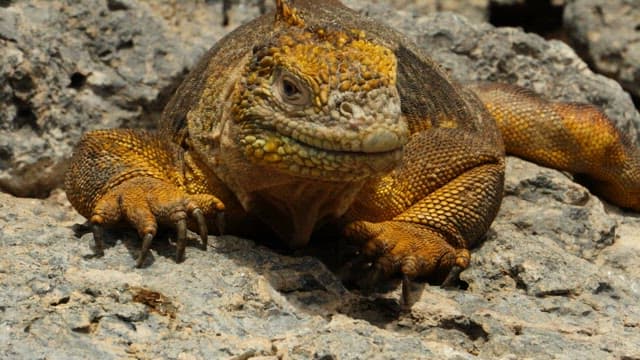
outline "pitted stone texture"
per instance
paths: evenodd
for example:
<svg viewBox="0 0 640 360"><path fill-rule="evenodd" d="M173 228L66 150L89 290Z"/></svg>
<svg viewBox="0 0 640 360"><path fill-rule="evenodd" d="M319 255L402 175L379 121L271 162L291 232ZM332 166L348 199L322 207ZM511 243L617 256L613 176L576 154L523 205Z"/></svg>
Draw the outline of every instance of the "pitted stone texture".
<svg viewBox="0 0 640 360"><path fill-rule="evenodd" d="M134 232L107 231L105 257L92 258L92 235L75 236L72 228L84 220L74 212L59 191L47 200L16 198L0 193L0 334L2 359L47 356L53 358L120 358L129 356L164 358L274 357L279 358L441 358L445 359L554 358L559 354L576 359L640 357L640 277L640 262L637 255L640 222L635 214L626 214L603 203L562 173L509 157L506 196L501 211L485 242L472 253L472 265L460 276L468 285L467 290L445 290L418 282L413 286L411 310L403 310L399 303L400 291L393 282L380 288L391 291L366 295L347 289L316 257L282 255L255 242L231 236L210 237L208 251L200 251L194 236L183 264L173 262L175 248L168 241L173 231L164 231L152 246L151 265L143 269L133 268L140 242ZM563 216L577 212L584 216Z"/></svg>
<svg viewBox="0 0 640 360"><path fill-rule="evenodd" d="M637 98L640 98L640 2L633 0L574 0L568 2L564 12L564 24L572 44L583 58L598 72L606 75L618 81L623 87Z"/></svg>
<svg viewBox="0 0 640 360"><path fill-rule="evenodd" d="M62 175L72 147L83 133L91 129L122 127L153 127L166 101L186 72L211 45L241 21L236 21L226 27L222 26L221 8L203 3L120 1L34 1L12 2L0 8L0 190L22 196L42 197L61 184Z"/></svg>

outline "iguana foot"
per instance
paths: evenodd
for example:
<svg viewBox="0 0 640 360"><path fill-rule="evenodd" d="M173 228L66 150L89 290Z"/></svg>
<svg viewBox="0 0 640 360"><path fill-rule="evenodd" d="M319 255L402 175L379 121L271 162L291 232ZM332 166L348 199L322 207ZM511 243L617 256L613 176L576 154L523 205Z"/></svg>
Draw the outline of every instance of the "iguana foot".
<svg viewBox="0 0 640 360"><path fill-rule="evenodd" d="M409 302L411 280L415 278L425 278L442 283L443 287L448 287L455 283L460 272L468 266L470 261L470 252L466 249L457 249L451 246L439 232L424 226L408 222L388 221L377 223L358 221L348 225L345 230L345 235L350 239L362 245L362 256L370 260L371 266L368 274L362 277L361 286L368 287L373 286L382 279L398 273L402 273L402 296L405 304Z"/></svg>
<svg viewBox="0 0 640 360"><path fill-rule="evenodd" d="M158 224L172 224L176 230L176 262L183 262L187 238L187 226L190 219L193 228L197 230L205 250L207 246L208 232L206 217L215 214L218 231L222 232L224 204L213 195L203 194L190 195L173 185L158 179L146 177L138 177L127 180L108 190L97 202L90 218L95 244L96 255L101 256L103 252L103 227L127 222L136 229L143 242L141 251L136 261L136 267L141 267L144 263L153 239L157 232Z"/></svg>

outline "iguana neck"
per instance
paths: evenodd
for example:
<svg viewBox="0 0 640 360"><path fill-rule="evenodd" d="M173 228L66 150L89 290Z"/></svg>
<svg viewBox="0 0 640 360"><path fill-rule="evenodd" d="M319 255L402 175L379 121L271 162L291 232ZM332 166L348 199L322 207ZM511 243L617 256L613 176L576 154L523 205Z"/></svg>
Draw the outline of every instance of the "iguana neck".
<svg viewBox="0 0 640 360"><path fill-rule="evenodd" d="M326 220L338 218L345 213L362 187L363 183L343 183L312 181L301 179L284 184L262 189L249 194L245 208L249 212L254 214L271 227L274 232L291 248L300 248L307 244L313 231Z"/></svg>

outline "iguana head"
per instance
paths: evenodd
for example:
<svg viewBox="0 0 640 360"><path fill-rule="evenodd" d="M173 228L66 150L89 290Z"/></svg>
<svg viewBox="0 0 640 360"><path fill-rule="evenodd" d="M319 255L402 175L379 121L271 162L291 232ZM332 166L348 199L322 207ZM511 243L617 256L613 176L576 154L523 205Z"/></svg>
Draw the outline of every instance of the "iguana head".
<svg viewBox="0 0 640 360"><path fill-rule="evenodd" d="M307 26L301 15L284 1L276 1L277 7L275 27L269 42L255 47L237 86L232 110L245 156L254 162L276 167L281 171L298 176L340 181L360 179L392 169L401 159L403 146L407 143L409 134L407 125L401 115L400 100L396 85L396 58L390 49L366 40L366 34L359 30L312 26Z"/></svg>

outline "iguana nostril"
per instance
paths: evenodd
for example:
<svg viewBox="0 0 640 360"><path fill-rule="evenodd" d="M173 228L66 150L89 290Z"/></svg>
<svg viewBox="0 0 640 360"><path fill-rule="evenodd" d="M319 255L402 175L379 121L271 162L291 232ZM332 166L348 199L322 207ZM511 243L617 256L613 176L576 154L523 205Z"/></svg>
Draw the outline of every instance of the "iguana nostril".
<svg viewBox="0 0 640 360"><path fill-rule="evenodd" d="M398 149L401 145L401 141L397 134L384 129L379 129L367 135L364 139L362 143L362 151L369 153L383 152L390 151Z"/></svg>
<svg viewBox="0 0 640 360"><path fill-rule="evenodd" d="M340 104L339 108L342 115L348 117L352 119L360 119L365 117L365 113L364 111L360 106L347 101L345 101Z"/></svg>
<svg viewBox="0 0 640 360"><path fill-rule="evenodd" d="M339 107L340 111L341 111L342 115L351 115L353 110L351 104L348 102L342 102Z"/></svg>

